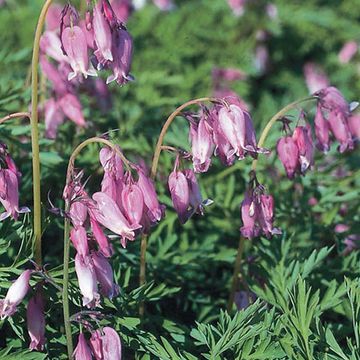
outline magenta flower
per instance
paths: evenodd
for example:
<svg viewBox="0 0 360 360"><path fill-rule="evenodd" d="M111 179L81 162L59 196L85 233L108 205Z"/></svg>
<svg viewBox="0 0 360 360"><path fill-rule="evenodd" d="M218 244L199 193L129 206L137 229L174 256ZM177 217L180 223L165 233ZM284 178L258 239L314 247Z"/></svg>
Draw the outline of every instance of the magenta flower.
<svg viewBox="0 0 360 360"><path fill-rule="evenodd" d="M63 47L67 56L73 71L69 73L68 78L69 81L73 79L79 75L79 74L83 74L86 79L89 76L97 76L96 70L89 68L89 63L88 58L86 37L83 31L80 27L76 25L72 27L67 27L63 30L61 39L62 41Z"/></svg>
<svg viewBox="0 0 360 360"><path fill-rule="evenodd" d="M91 308L98 306L100 297L98 293L97 283L97 279L94 267L92 260L89 256L84 257L79 254L76 254L75 259L75 269L77 276L80 290L83 297L83 305Z"/></svg>
<svg viewBox="0 0 360 360"><path fill-rule="evenodd" d="M241 216L243 225L240 229L242 236L249 239L259 236L260 232L260 228L257 224L257 219L258 215L257 212L258 210L255 204L251 191L246 191L244 199L241 205Z"/></svg>
<svg viewBox="0 0 360 360"><path fill-rule="evenodd" d="M75 360L92 360L92 357L91 350L87 342L83 333L80 333L78 338L78 342L73 354Z"/></svg>
<svg viewBox="0 0 360 360"><path fill-rule="evenodd" d="M309 167L313 165L314 159L313 160L314 154L314 147L312 139L311 127L307 123L307 126L298 126L294 129L293 136L294 141L295 141L299 151L299 156L300 170L303 175Z"/></svg>
<svg viewBox="0 0 360 360"><path fill-rule="evenodd" d="M339 61L344 64L348 63L355 55L357 53L358 49L358 45L356 41L349 41L345 43L341 49L338 55Z"/></svg>
<svg viewBox="0 0 360 360"><path fill-rule="evenodd" d="M202 115L198 123L193 119L190 119L190 131L189 135L192 148L192 152L193 164L195 172L206 172L209 168L211 161L211 154L212 156L214 146L212 134L212 130L210 124L206 121L204 112Z"/></svg>
<svg viewBox="0 0 360 360"><path fill-rule="evenodd" d="M70 238L77 252L80 256L85 257L89 255L88 237L85 229L82 225L72 229L70 233Z"/></svg>
<svg viewBox="0 0 360 360"><path fill-rule="evenodd" d="M358 114L353 114L355 115L351 115L348 119L348 123L349 129L351 133L354 140L360 140L360 115Z"/></svg>
<svg viewBox="0 0 360 360"><path fill-rule="evenodd" d="M182 171L177 170L177 166L176 165L173 171L169 176L168 183L169 189L173 205L178 215L180 221L183 225L188 219L188 209L190 202L189 187L188 182L186 177Z"/></svg>
<svg viewBox="0 0 360 360"><path fill-rule="evenodd" d="M130 225L124 215L123 215L115 201L106 194L101 192L98 192L93 195L93 199L96 203L96 208L93 210L96 220L111 231L121 236L121 243L123 247L126 247L126 240L134 240L135 236L134 230L139 229L142 225Z"/></svg>
<svg viewBox="0 0 360 360"><path fill-rule="evenodd" d="M76 227L83 226L87 218L87 211L88 209L86 205L81 201L75 201L71 203L70 208L69 215L72 223L74 227Z"/></svg>
<svg viewBox="0 0 360 360"><path fill-rule="evenodd" d="M45 21L46 25L46 29L51 31L55 31L59 30L60 24L61 13L62 11L62 6L58 4L52 4L49 8L46 17Z"/></svg>
<svg viewBox="0 0 360 360"><path fill-rule="evenodd" d="M314 95L318 97L318 106L323 115L324 119L328 120L329 127L334 136L340 142L339 150L341 153L347 150L351 150L354 148L354 144L348 123L348 119L350 115L350 107L338 89L334 87L329 87L315 93Z"/></svg>
<svg viewBox="0 0 360 360"><path fill-rule="evenodd" d="M122 348L120 338L116 331L110 327L105 327L100 330L93 331L90 341L93 351L96 360L121 360L122 356L121 352Z"/></svg>
<svg viewBox="0 0 360 360"><path fill-rule="evenodd" d="M263 186L259 184L255 177L252 181L251 188L246 191L244 200L241 205L241 214L243 225L240 229L242 236L249 239L256 237L262 234L269 238L270 237L275 234L281 234L281 230L276 228L273 226L274 218L274 201L272 195L265 194Z"/></svg>
<svg viewBox="0 0 360 360"><path fill-rule="evenodd" d="M90 213L90 223L92 232L95 239L99 247L100 252L106 257L111 257L113 253L113 249L107 237L104 233L101 227L95 218L96 217Z"/></svg>
<svg viewBox="0 0 360 360"><path fill-rule="evenodd" d="M98 62L98 71L105 65L107 61L113 61L113 57L111 47L112 49L112 37L110 27L101 10L102 8L100 1L94 8L93 15L93 20L94 38L97 48L94 54L97 58Z"/></svg>
<svg viewBox="0 0 360 360"><path fill-rule="evenodd" d="M59 104L64 114L72 121L77 125L81 127L85 127L86 126L86 122L82 111L82 107L80 102L76 96L70 93L68 93L59 100Z"/></svg>
<svg viewBox="0 0 360 360"><path fill-rule="evenodd" d="M130 73L131 66L133 45L131 36L125 29L120 28L116 29L113 29L112 42L112 47L113 61L109 65L114 73L108 77L106 82L107 84L116 81L119 85L123 85L130 81L134 80L133 76Z"/></svg>
<svg viewBox="0 0 360 360"><path fill-rule="evenodd" d="M56 94L61 96L62 95L66 94L69 90L68 82L63 79L62 75L54 65L47 60L45 56L41 56L40 61L41 69L46 76L48 78L52 85L52 87Z"/></svg>
<svg viewBox="0 0 360 360"><path fill-rule="evenodd" d="M139 178L137 184L140 188L143 194L144 200L146 216L148 217L151 223L155 223L160 221L163 216L164 206L160 204L157 198L155 187L151 179L146 176L143 170L139 168L138 171Z"/></svg>
<svg viewBox="0 0 360 360"><path fill-rule="evenodd" d="M121 22L125 23L129 20L128 19L133 11L132 0L111 0L111 5L116 16Z"/></svg>
<svg viewBox="0 0 360 360"><path fill-rule="evenodd" d="M277 151L279 158L283 165L289 179L292 179L299 165L299 150L295 140L290 136L285 136L280 139L277 144Z"/></svg>
<svg viewBox="0 0 360 360"><path fill-rule="evenodd" d="M111 299L119 294L119 289L118 285L114 282L113 271L111 266L107 259L99 252L92 252L91 255L94 266L97 279L100 285L100 291L102 295Z"/></svg>
<svg viewBox="0 0 360 360"><path fill-rule="evenodd" d="M45 309L44 300L41 291L38 289L33 297L29 301L27 308L27 325L28 331L31 341L29 348L32 350L43 351L46 340L45 337L45 318L44 307Z"/></svg>
<svg viewBox="0 0 360 360"><path fill-rule="evenodd" d="M313 93L329 86L329 80L328 78L320 66L314 63L310 62L309 62L304 65L303 72L304 70L305 81L310 93Z"/></svg>
<svg viewBox="0 0 360 360"><path fill-rule="evenodd" d="M67 63L69 62L69 58L65 55L63 53L61 49L61 41L58 34L56 32L50 31L45 31L41 37L40 42L40 48L43 54L44 54L50 57L60 63L63 62Z"/></svg>
<svg viewBox="0 0 360 360"><path fill-rule="evenodd" d="M228 4L229 6L232 10L235 16L239 17L243 15L245 11L245 5L247 1L248 0L228 0Z"/></svg>
<svg viewBox="0 0 360 360"><path fill-rule="evenodd" d="M330 147L329 125L327 120L325 119L321 110L321 106L318 105L314 121L315 127L315 133L318 143L318 148L325 153L329 151Z"/></svg>
<svg viewBox="0 0 360 360"><path fill-rule="evenodd" d="M19 219L17 214L24 213L31 211L26 207L19 208L19 200L18 179L18 175L9 169L0 169L0 201L6 210L0 216L0 221L4 220L10 216L15 220Z"/></svg>
<svg viewBox="0 0 360 360"><path fill-rule="evenodd" d="M139 226L143 215L144 205L144 197L140 187L136 184L133 181L129 173L126 177L128 178L122 190L121 196L121 200L122 208L126 217L131 225Z"/></svg>
<svg viewBox="0 0 360 360"><path fill-rule="evenodd" d="M22 301L26 295L30 287L29 282L32 272L32 270L25 270L18 278L10 287L7 292L5 299L0 300L0 320L4 320L6 317L11 316L16 312L16 308Z"/></svg>

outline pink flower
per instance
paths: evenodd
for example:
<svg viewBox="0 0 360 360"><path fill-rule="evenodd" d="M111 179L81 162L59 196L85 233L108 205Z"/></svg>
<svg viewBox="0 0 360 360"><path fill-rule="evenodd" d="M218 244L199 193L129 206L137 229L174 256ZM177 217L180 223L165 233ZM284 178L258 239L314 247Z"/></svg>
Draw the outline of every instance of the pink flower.
<svg viewBox="0 0 360 360"><path fill-rule="evenodd" d="M118 285L114 282L113 271L111 266L107 259L99 252L92 252L91 256L94 266L97 279L100 285L100 291L102 295L111 299L119 294L119 289Z"/></svg>
<svg viewBox="0 0 360 360"><path fill-rule="evenodd" d="M64 121L64 114L58 103L54 98L49 98L44 105L45 119L45 133L47 138L51 139L55 139L57 135L57 130L60 124L61 125Z"/></svg>
<svg viewBox="0 0 360 360"><path fill-rule="evenodd" d="M329 127L328 121L325 119L321 110L321 106L318 105L314 121L315 127L315 134L318 142L318 146L320 150L324 152L328 152L330 148Z"/></svg>
<svg viewBox="0 0 360 360"><path fill-rule="evenodd" d="M151 179L146 176L142 169L139 168L138 171L139 178L137 183L141 190L143 194L144 199L144 203L146 207L145 211L151 222L155 223L161 220L162 216L163 216L164 206L160 205L156 194L155 187Z"/></svg>
<svg viewBox="0 0 360 360"><path fill-rule="evenodd" d="M183 225L188 219L189 195L189 189L188 182L186 177L182 171L177 171L177 166L169 176L168 183L173 205L178 215L180 221Z"/></svg>
<svg viewBox="0 0 360 360"><path fill-rule="evenodd" d="M278 154L280 160L284 166L288 179L292 179L299 165L299 150L294 139L290 136L286 136L281 138L278 142L276 147Z"/></svg>
<svg viewBox="0 0 360 360"><path fill-rule="evenodd" d="M349 129L352 135L353 139L358 140L360 140L360 115L358 114L353 114L355 115L351 115L348 119L348 123Z"/></svg>
<svg viewBox="0 0 360 360"><path fill-rule="evenodd" d="M10 216L15 220L19 219L17 214L24 213L31 211L25 207L19 208L19 200L18 179L18 175L9 169L0 169L0 201L6 210L0 216L0 222Z"/></svg>
<svg viewBox="0 0 360 360"><path fill-rule="evenodd" d="M100 297L98 293L97 284L97 279L93 263L90 256L83 257L79 254L76 254L75 259L75 269L77 276L80 290L83 297L83 305L91 308L98 306Z"/></svg>
<svg viewBox="0 0 360 360"><path fill-rule="evenodd" d="M43 351L46 340L45 337L45 325L44 302L43 297L41 291L38 289L33 297L29 301L27 308L27 325L28 331L31 341L29 348L32 350Z"/></svg>
<svg viewBox="0 0 360 360"><path fill-rule="evenodd" d="M213 68L212 73L213 83L217 84L222 81L232 82L235 81L241 80L245 80L247 76L246 73L239 69L235 68Z"/></svg>
<svg viewBox="0 0 360 360"><path fill-rule="evenodd" d="M273 227L274 217L274 200L272 196L267 194L261 194L260 197L259 223L262 230L262 233L267 237L271 237L271 235L276 234L281 234L281 231L278 229Z"/></svg>
<svg viewBox="0 0 360 360"><path fill-rule="evenodd" d="M116 81L119 85L123 85L130 81L134 80L133 76L130 73L132 57L132 53L133 47L132 39L129 33L124 29L119 28L114 30L113 29L112 46L113 61L109 65L114 73L108 77L106 82L107 84L111 82Z"/></svg>
<svg viewBox="0 0 360 360"><path fill-rule="evenodd" d="M312 139L311 128L307 123L307 126L298 126L294 129L293 136L294 141L295 141L299 151L299 156L300 170L303 175L309 167L313 165L314 159L313 160L314 154L314 148Z"/></svg>
<svg viewBox="0 0 360 360"><path fill-rule="evenodd" d="M348 63L354 56L357 53L358 49L358 45L356 41L349 41L345 43L341 49L338 55L339 61L344 64Z"/></svg>
<svg viewBox="0 0 360 360"><path fill-rule="evenodd" d="M245 5L247 1L248 0L228 0L228 3L234 14L234 15L238 17L243 15L245 10Z"/></svg>
<svg viewBox="0 0 360 360"><path fill-rule="evenodd" d="M89 76L97 76L96 70L89 68L86 37L83 31L80 27L76 25L72 27L66 27L63 31L61 40L65 51L73 71L69 73L68 78L69 81L73 79L80 74L83 74L86 79L88 75Z"/></svg>
<svg viewBox="0 0 360 360"><path fill-rule="evenodd" d="M97 48L94 54L97 58L98 62L98 71L105 65L107 61L113 61L113 57L111 48L112 46L112 39L110 27L107 21L101 11L102 6L100 1L94 8L93 15L93 21L94 37Z"/></svg>
<svg viewBox="0 0 360 360"><path fill-rule="evenodd" d="M121 360L122 356L121 354L122 348L120 338L116 331L110 327L104 327L103 329L93 332L90 340L93 351L95 355L96 360Z"/></svg>
<svg viewBox="0 0 360 360"><path fill-rule="evenodd" d="M66 116L77 125L82 127L86 127L86 122L83 115L82 111L82 107L80 102L76 96L70 93L67 93L66 95L62 97L59 101L59 105Z"/></svg>
<svg viewBox="0 0 360 360"><path fill-rule="evenodd" d="M85 257L89 255L88 237L85 229L82 225L72 229L70 233L70 238L77 252L80 256Z"/></svg>
<svg viewBox="0 0 360 360"><path fill-rule="evenodd" d="M30 287L29 282L32 272L32 270L25 270L18 278L10 287L6 295L5 299L0 300L0 319L3 320L7 317L12 315L16 312L16 308L22 301L26 295Z"/></svg>
<svg viewBox="0 0 360 360"><path fill-rule="evenodd" d="M320 66L314 63L310 62L309 62L305 64L303 69L306 83L310 93L313 93L329 86L329 80L328 78Z"/></svg>
<svg viewBox="0 0 360 360"><path fill-rule="evenodd" d="M44 54L50 57L60 63L63 62L67 63L69 62L69 58L65 55L63 53L61 47L61 41L58 34L56 32L52 31L45 31L41 37L40 42L40 48L43 54Z"/></svg>
<svg viewBox="0 0 360 360"><path fill-rule="evenodd" d="M114 11L116 16L121 22L126 23L133 10L132 1L130 0L111 0L111 5Z"/></svg>
<svg viewBox="0 0 360 360"><path fill-rule="evenodd" d="M257 218L258 214L257 213L258 209L257 209L253 199L251 191L246 191L244 199L241 205L241 216L243 225L240 229L242 236L249 239L259 236L260 232L259 226L257 224Z"/></svg>
<svg viewBox="0 0 360 360"><path fill-rule="evenodd" d="M93 199L96 203L96 208L94 212L97 221L98 221L104 226L113 232L121 236L121 242L123 247L127 246L126 245L126 240L134 240L135 236L134 230L139 229L142 225L130 225L125 217L120 210L115 201L106 194L101 192L98 192L93 195Z"/></svg>
<svg viewBox="0 0 360 360"><path fill-rule="evenodd" d="M93 235L99 247L100 252L106 257L111 257L113 253L113 249L111 244L109 242L107 237L104 233L99 224L95 218L95 215L91 214L91 211L90 213L90 221L91 229L93 233Z"/></svg>
<svg viewBox="0 0 360 360"><path fill-rule="evenodd" d="M69 214L72 223L74 227L76 227L83 226L87 218L87 207L83 202L79 201L75 201L71 203Z"/></svg>
<svg viewBox="0 0 360 360"><path fill-rule="evenodd" d="M92 360L92 356L90 347L88 346L87 342L83 333L80 333L78 338L78 342L73 354L75 360Z"/></svg>
<svg viewBox="0 0 360 360"><path fill-rule="evenodd" d="M214 144L212 138L212 130L210 124L205 120L204 114L203 113L198 123L194 120L190 121L190 131L189 135L192 148L192 152L193 164L195 172L206 172L209 168L211 161L211 157L213 150Z"/></svg>
<svg viewBox="0 0 360 360"><path fill-rule="evenodd" d="M124 213L129 222L133 226L139 226L143 215L144 205L144 197L142 192L139 186L132 181L131 175L128 175L128 179L125 184L122 190L121 197L122 201L121 202Z"/></svg>
<svg viewBox="0 0 360 360"><path fill-rule="evenodd" d="M68 84L63 78L61 74L55 66L47 60L45 56L41 56L40 58L40 62L41 68L43 72L50 81L52 85L52 87L56 94L61 96L62 95L66 94L69 90L69 88Z"/></svg>
<svg viewBox="0 0 360 360"><path fill-rule="evenodd" d="M342 153L347 150L352 150L354 147L354 145L351 132L347 122L347 117L340 111L335 110L330 112L328 122L329 120L330 129L336 139L340 144L339 148L339 152Z"/></svg>
<svg viewBox="0 0 360 360"><path fill-rule="evenodd" d="M59 30L60 24L61 13L62 11L62 6L58 4L52 4L49 8L46 17L45 21L46 25L46 29L51 31L55 31Z"/></svg>

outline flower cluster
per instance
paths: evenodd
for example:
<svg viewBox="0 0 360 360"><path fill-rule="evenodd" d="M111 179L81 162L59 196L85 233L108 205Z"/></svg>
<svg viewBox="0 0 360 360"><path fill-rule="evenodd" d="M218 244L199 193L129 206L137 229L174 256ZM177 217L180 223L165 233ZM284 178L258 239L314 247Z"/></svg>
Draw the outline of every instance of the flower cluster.
<svg viewBox="0 0 360 360"><path fill-rule="evenodd" d="M132 167L124 171L124 165L118 153L106 147L100 150L100 161L104 170L104 174L101 184L101 191L96 192L90 198L81 182L82 172L74 175L71 181L64 190L64 199L71 206L67 215L71 220L73 227L70 234L70 238L77 252L75 259L75 268L79 283L80 290L83 296L83 306L94 307L99 304L100 297L97 284L100 283L100 293L104 296L110 298L118 294L118 287L114 282L112 269L108 259L112 254L112 246L105 232L105 228L113 233L113 237L120 237L122 246L126 247L127 240L133 241L136 235L148 231L151 226L161 220L165 208L158 201L153 182L148 177L144 169L137 165L131 164ZM136 180L131 172L136 171Z"/></svg>
<svg viewBox="0 0 360 360"><path fill-rule="evenodd" d="M71 5L66 5L62 11L60 5L54 5L50 7L46 20L46 30L42 36L40 44L41 50L40 64L43 72L52 85L52 95L43 105L45 116L46 136L55 139L58 126L64 122L65 117L71 119L78 127L85 127L86 125L78 95L79 88L83 88L89 93L95 95L100 107L106 108L109 102L109 94L105 84L101 78L97 78L93 81L85 80L90 76L98 76L93 64L98 70L111 69L113 74L108 77L106 83L115 81L121 85L134 78L130 75L132 52L132 40L123 22L121 22L107 0L99 0L91 11L89 9L85 20L80 20L77 12ZM89 51L94 52L89 57Z"/></svg>
<svg viewBox="0 0 360 360"><path fill-rule="evenodd" d="M19 185L21 174L17 168L15 163L11 157L5 144L0 143L0 201L6 211L0 214L0 221L1 221L11 216L15 220L17 220L20 213L25 213L30 211L27 207L23 207L19 208Z"/></svg>
<svg viewBox="0 0 360 360"><path fill-rule="evenodd" d="M75 359L76 360L89 360L93 359L93 355L96 360L108 359L121 360L121 343L118 333L112 328L107 326L100 329L96 330L92 332L91 337L87 342L84 333L81 332L78 337L78 342L73 354Z"/></svg>
<svg viewBox="0 0 360 360"><path fill-rule="evenodd" d="M29 346L30 350L43 350L45 342L45 326L44 303L41 284L37 284L34 296L29 300L27 308L27 324L29 336L31 341ZM4 299L0 301L0 319L3 320L8 317L13 315L17 311L17 307L23 300L31 288L29 282L34 270L25 270L10 286Z"/></svg>

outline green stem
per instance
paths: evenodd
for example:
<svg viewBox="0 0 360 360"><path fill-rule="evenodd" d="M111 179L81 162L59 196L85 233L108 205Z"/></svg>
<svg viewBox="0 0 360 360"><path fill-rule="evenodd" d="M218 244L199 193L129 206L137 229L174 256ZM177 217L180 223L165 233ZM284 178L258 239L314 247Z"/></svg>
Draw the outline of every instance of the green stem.
<svg viewBox="0 0 360 360"><path fill-rule="evenodd" d="M227 307L227 311L230 312L232 308L234 302L235 294L238 288L239 278L240 274L242 257L244 250L245 238L241 236L240 236L237 254L233 272L232 284L228 301Z"/></svg>
<svg viewBox="0 0 360 360"><path fill-rule="evenodd" d="M63 290L62 294L63 308L64 323L66 338L68 355L70 360L72 358L73 350L73 343L72 338L70 317L68 289L69 287L69 270L70 248L70 220L65 217L64 224L64 249L63 272ZM67 170L66 181L66 185L69 185L71 181L76 158L80 153L83 148L92 143L100 143L108 146L114 150L119 156L127 167L130 168L130 163L117 146L108 140L98 137L94 137L86 140L77 146L70 157ZM71 203L66 199L65 208L65 213L69 213Z"/></svg>
<svg viewBox="0 0 360 360"><path fill-rule="evenodd" d="M172 122L186 107L204 102L218 102L219 100L215 98L205 97L188 101L179 107L168 117L161 130L155 149L152 163L151 172L151 176L152 180L155 180L157 173L159 158L162 150L168 150L168 147L163 147L163 141L168 129ZM139 283L142 287L146 282L146 255L148 235L143 234L141 240L140 263L140 270ZM144 314L144 303L141 303L139 309L140 316Z"/></svg>
<svg viewBox="0 0 360 360"><path fill-rule="evenodd" d="M41 226L41 201L40 178L40 166L39 143L38 116L38 67L39 61L40 39L47 12L51 4L52 0L46 0L46 1L42 8L36 29L33 48L31 71L32 75L31 90L31 131L32 153L33 175L33 186L34 236L34 255L37 265L41 265L42 261L41 240L42 233Z"/></svg>
<svg viewBox="0 0 360 360"><path fill-rule="evenodd" d="M69 282L69 269L70 247L70 223L69 219L65 218L64 223L64 252L63 275L63 290L62 294L63 308L64 323L66 340L67 346L68 358L71 359L73 352L73 345L71 327L69 305L69 298L68 294ZM65 210L67 213L70 209L70 204L67 200Z"/></svg>

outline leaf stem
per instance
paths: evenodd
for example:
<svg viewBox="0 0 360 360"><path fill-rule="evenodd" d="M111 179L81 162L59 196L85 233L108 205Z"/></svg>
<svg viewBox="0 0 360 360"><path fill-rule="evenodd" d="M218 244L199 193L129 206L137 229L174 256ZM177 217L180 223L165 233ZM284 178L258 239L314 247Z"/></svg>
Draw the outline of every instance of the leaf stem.
<svg viewBox="0 0 360 360"><path fill-rule="evenodd" d="M41 11L35 33L31 70L32 77L31 86L31 134L32 150L33 182L34 232L34 254L35 260L38 265L41 265L42 261L41 240L42 232L41 225L41 200L40 177L40 166L39 143L38 116L38 66L39 62L40 40L47 12L53 0L46 0Z"/></svg>

